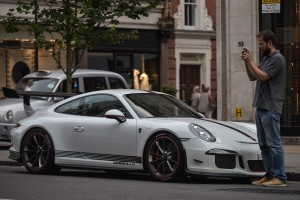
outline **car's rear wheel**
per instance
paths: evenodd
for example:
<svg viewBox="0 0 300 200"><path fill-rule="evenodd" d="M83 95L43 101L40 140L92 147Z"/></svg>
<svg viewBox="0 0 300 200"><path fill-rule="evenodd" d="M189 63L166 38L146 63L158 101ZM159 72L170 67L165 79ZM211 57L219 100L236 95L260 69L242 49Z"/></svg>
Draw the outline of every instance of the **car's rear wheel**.
<svg viewBox="0 0 300 200"><path fill-rule="evenodd" d="M54 161L54 150L52 141L50 137L46 131L42 129L38 128L29 131L29 132L24 138L21 148L21 155L24 165L29 172L36 173L52 173L57 172L61 169L59 167L55 166Z"/></svg>
<svg viewBox="0 0 300 200"><path fill-rule="evenodd" d="M156 179L161 181L165 181L178 179L183 176L183 165L184 161L183 156L183 150L181 144L178 139L174 136L168 133L161 133L152 138L149 142L147 146L145 158L144 162L149 173Z"/></svg>

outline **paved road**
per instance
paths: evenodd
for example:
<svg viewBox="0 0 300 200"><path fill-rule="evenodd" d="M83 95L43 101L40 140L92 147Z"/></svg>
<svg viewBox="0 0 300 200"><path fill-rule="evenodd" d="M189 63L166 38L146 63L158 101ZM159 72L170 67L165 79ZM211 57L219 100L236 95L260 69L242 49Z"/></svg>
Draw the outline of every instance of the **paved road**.
<svg viewBox="0 0 300 200"><path fill-rule="evenodd" d="M83 170L75 170L65 169L57 175L34 175L27 172L24 167L16 166L6 166L2 165L0 168L0 199L33 200L71 199L74 200L90 199L117 200L166 200L170 199L175 200L193 200L197 199L214 200L252 199L275 200L273 199L288 200L300 199L300 182L289 182L288 187L272 188L251 185L247 182L239 182L228 179L203 179L205 180L186 179L180 182L161 182L153 181L150 175L133 173L124 174L108 173L103 171Z"/></svg>

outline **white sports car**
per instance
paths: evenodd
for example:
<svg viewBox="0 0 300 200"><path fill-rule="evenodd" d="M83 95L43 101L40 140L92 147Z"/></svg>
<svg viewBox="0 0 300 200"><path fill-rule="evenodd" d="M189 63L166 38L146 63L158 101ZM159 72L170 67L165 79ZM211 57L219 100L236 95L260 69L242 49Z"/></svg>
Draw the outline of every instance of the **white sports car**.
<svg viewBox="0 0 300 200"><path fill-rule="evenodd" d="M255 130L251 125L244 123L225 122L207 119L181 101L172 96L162 93L137 90L123 89L121 90L104 90L77 95L57 103L34 114L30 117L19 122L11 132L11 139L10 158L22 162L29 172L36 173L58 172L62 167L94 168L101 169L134 170L144 170L151 174L155 179L163 181L179 178L186 174L195 174L207 176L239 177L256 177L265 175Z"/></svg>

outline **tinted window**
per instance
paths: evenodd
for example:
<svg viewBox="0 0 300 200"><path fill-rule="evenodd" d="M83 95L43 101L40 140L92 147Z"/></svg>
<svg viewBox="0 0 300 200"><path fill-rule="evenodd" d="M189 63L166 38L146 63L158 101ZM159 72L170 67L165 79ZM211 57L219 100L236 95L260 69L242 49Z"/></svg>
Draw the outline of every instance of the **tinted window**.
<svg viewBox="0 0 300 200"><path fill-rule="evenodd" d="M61 113L68 114L72 114L77 115L79 110L77 110L81 107L80 106L84 100L83 98L79 99L66 103L55 109L56 112Z"/></svg>
<svg viewBox="0 0 300 200"><path fill-rule="evenodd" d="M125 95L125 98L130 105L140 118L165 117L163 118L172 117L184 117L201 118L200 114L195 111L191 108L179 100L174 97L167 95L162 95L154 93L137 93L135 94L129 94Z"/></svg>
<svg viewBox="0 0 300 200"><path fill-rule="evenodd" d="M72 114L84 116L104 117L104 115L108 110L113 109L117 109L121 111L125 116L127 118L132 118L128 111L126 109L123 105L116 97L109 95L92 95L69 102L57 108L55 111L61 113L68 114Z"/></svg>
<svg viewBox="0 0 300 200"><path fill-rule="evenodd" d="M74 78L73 80L72 78L72 93L79 93L79 82L78 78ZM65 80L64 81L63 80L57 89L56 92L66 92L66 80Z"/></svg>
<svg viewBox="0 0 300 200"><path fill-rule="evenodd" d="M123 83L119 78L109 78L110 88L113 89L122 89L126 88Z"/></svg>
<svg viewBox="0 0 300 200"><path fill-rule="evenodd" d="M104 77L85 77L84 79L83 77L84 83L85 92L88 92L100 90L108 89L107 86L106 82Z"/></svg>

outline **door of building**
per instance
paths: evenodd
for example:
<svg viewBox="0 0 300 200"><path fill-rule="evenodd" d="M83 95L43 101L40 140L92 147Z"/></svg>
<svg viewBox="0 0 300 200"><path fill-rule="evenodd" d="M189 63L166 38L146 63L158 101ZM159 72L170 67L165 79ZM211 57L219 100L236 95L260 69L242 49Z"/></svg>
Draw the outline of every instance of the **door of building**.
<svg viewBox="0 0 300 200"><path fill-rule="evenodd" d="M199 85L199 87L201 82L200 77L200 65L181 65L180 68L180 99L186 103L190 105L191 101L191 97L193 89L193 88L195 85Z"/></svg>

